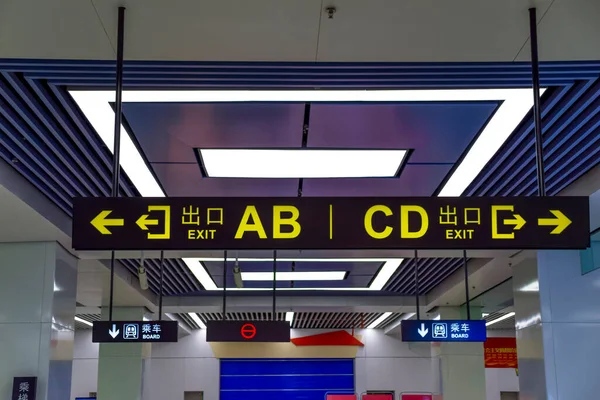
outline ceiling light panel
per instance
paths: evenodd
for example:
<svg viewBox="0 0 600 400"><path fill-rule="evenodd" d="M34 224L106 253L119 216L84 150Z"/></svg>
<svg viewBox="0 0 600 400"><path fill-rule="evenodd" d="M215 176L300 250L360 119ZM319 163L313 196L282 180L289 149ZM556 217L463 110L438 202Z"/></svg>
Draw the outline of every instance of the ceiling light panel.
<svg viewBox="0 0 600 400"><path fill-rule="evenodd" d="M344 280L346 276L346 271L326 271L304 272L276 272L276 281L335 281ZM273 281L273 272L243 272L241 273L243 281Z"/></svg>
<svg viewBox="0 0 600 400"><path fill-rule="evenodd" d="M196 149L207 177L220 178L356 178L379 177L393 177L397 175L406 157L407 150L373 149L364 150L358 149Z"/></svg>

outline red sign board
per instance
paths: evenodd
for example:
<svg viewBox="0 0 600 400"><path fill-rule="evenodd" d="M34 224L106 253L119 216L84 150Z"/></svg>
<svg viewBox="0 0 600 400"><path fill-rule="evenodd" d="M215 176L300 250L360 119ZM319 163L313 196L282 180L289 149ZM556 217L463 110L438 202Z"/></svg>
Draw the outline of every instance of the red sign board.
<svg viewBox="0 0 600 400"><path fill-rule="evenodd" d="M361 400L394 400L392 394L390 393L386 393L384 394L366 394L362 396Z"/></svg>
<svg viewBox="0 0 600 400"><path fill-rule="evenodd" d="M327 400L356 400L357 398L358 397L354 394L327 394L326 399Z"/></svg>
<svg viewBox="0 0 600 400"><path fill-rule="evenodd" d="M518 368L518 364L516 342L516 338L510 337L497 337L495 338L488 338L484 344L485 358L485 368Z"/></svg>
<svg viewBox="0 0 600 400"><path fill-rule="evenodd" d="M430 394L402 394L401 399L402 400L432 400L433 398L434 397Z"/></svg>

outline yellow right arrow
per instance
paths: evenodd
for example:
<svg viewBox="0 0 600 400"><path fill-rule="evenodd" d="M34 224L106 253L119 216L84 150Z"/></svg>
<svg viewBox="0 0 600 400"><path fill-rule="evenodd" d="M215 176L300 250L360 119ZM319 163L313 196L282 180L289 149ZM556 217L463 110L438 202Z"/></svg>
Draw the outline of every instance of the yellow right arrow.
<svg viewBox="0 0 600 400"><path fill-rule="evenodd" d="M512 225L514 226L514 230L520 230L525 224L526 223L525 219L518 214L514 214L515 219L510 219L504 220L504 224L507 225Z"/></svg>
<svg viewBox="0 0 600 400"><path fill-rule="evenodd" d="M155 219L148 219L149 215L147 214L143 214L136 222L136 224L143 230L149 230L148 226L154 225L158 225L159 221Z"/></svg>
<svg viewBox="0 0 600 400"><path fill-rule="evenodd" d="M124 226L124 219L115 218L111 219L106 218L113 212L109 210L104 210L99 213L91 222L91 223L100 233L104 235L109 235L113 233L106 228L109 226Z"/></svg>
<svg viewBox="0 0 600 400"><path fill-rule="evenodd" d="M559 234L563 232L572 222L568 217L558 210L549 210L556 218L538 218L538 226L552 226L556 227L549 233L554 234Z"/></svg>

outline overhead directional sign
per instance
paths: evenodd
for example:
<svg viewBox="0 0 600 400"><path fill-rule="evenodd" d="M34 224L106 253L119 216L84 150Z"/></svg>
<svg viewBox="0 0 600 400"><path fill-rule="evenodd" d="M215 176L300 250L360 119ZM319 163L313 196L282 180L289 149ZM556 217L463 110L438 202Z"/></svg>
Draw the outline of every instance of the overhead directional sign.
<svg viewBox="0 0 600 400"><path fill-rule="evenodd" d="M290 324L286 321L208 321L206 324L207 329L206 338L207 342L290 342Z"/></svg>
<svg viewBox="0 0 600 400"><path fill-rule="evenodd" d="M401 325L402 341L407 342L485 342L486 338L486 320L404 320Z"/></svg>
<svg viewBox="0 0 600 400"><path fill-rule="evenodd" d="M581 249L589 246L589 200L585 197L441 198L365 198L76 198L74 202L73 247L79 250L107 250L286 249L552 249L566 248Z"/></svg>
<svg viewBox="0 0 600 400"><path fill-rule="evenodd" d="M145 342L178 342L178 323L174 321L93 321L92 342L97 343L122 343Z"/></svg>

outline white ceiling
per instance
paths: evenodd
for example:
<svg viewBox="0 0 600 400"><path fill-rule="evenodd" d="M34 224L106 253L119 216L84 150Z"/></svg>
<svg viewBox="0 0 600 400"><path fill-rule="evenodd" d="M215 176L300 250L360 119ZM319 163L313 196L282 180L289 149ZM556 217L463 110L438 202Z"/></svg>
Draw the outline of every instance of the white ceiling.
<svg viewBox="0 0 600 400"><path fill-rule="evenodd" d="M118 5L127 6L125 59L150 60L280 61L509 61L528 59L528 9L532 4L538 8L540 55L541 60L581 60L600 59L600 47L596 43L600 30L597 18L600 13L600 2L596 0L420 0L206 0L202 1L192 0L5 0L0 3L0 58L34 58L113 59ZM328 19L322 8L333 4L338 8L333 19Z"/></svg>

